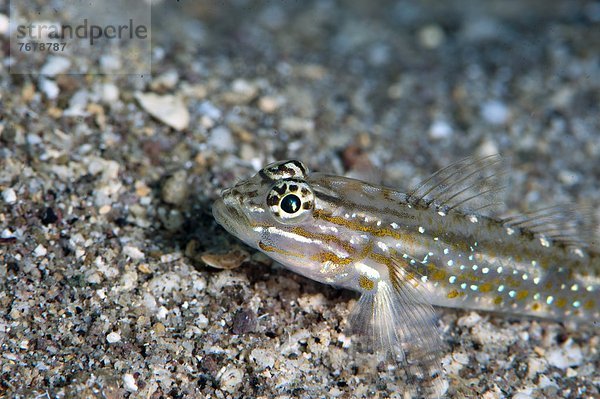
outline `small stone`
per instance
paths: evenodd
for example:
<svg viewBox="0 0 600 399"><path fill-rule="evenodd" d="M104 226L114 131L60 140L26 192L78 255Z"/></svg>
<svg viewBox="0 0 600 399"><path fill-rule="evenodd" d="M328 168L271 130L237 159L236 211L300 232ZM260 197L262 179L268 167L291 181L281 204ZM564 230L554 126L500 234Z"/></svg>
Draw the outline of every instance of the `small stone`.
<svg viewBox="0 0 600 399"><path fill-rule="evenodd" d="M569 367L574 367L580 365L582 361L583 355L581 348L570 339L564 343L562 347L550 350L545 354L549 364L560 369L565 370Z"/></svg>
<svg viewBox="0 0 600 399"><path fill-rule="evenodd" d="M203 329L207 327L209 323L209 321L207 317L203 314L199 314L196 318L195 323L195 325L199 328Z"/></svg>
<svg viewBox="0 0 600 399"><path fill-rule="evenodd" d="M239 310L233 317L232 333L238 335L245 334L254 331L256 324L256 317L254 313L250 310Z"/></svg>
<svg viewBox="0 0 600 399"><path fill-rule="evenodd" d="M135 189L136 195L140 197L145 197L149 195L151 191L149 187L142 181L136 181L134 185Z"/></svg>
<svg viewBox="0 0 600 399"><path fill-rule="evenodd" d="M104 83L101 88L101 101L107 104L111 104L118 101L120 93L118 88L115 84L111 83Z"/></svg>
<svg viewBox="0 0 600 399"><path fill-rule="evenodd" d="M154 90L166 90L174 88L177 84L179 80L179 75L176 69L172 69L163 73L153 80L150 87Z"/></svg>
<svg viewBox="0 0 600 399"><path fill-rule="evenodd" d="M161 197L164 202L175 205L179 205L183 203L187 198L188 191L187 180L187 172L184 170L180 170L167 179L164 183L162 187L161 193Z"/></svg>
<svg viewBox="0 0 600 399"><path fill-rule="evenodd" d="M444 42L445 36L444 32L440 26L436 25L427 25L419 30L418 35L418 39L421 46L428 49L433 49L438 47Z"/></svg>
<svg viewBox="0 0 600 399"><path fill-rule="evenodd" d="M34 249L33 254L36 257L42 257L46 255L47 253L47 249L41 244L40 244Z"/></svg>
<svg viewBox="0 0 600 399"><path fill-rule="evenodd" d="M489 101L483 104L481 111L482 117L489 123L495 125L501 125L506 123L510 117L510 111L507 106L503 103L499 101Z"/></svg>
<svg viewBox="0 0 600 399"><path fill-rule="evenodd" d="M123 250L123 254L130 257L131 259L140 260L138 259L143 259L146 255L140 250L136 247L132 246L124 246Z"/></svg>
<svg viewBox="0 0 600 399"><path fill-rule="evenodd" d="M293 133L312 132L315 126L314 121L310 119L306 119L295 117L285 117L281 122L281 129L288 132Z"/></svg>
<svg viewBox="0 0 600 399"><path fill-rule="evenodd" d="M470 313L464 316L460 317L457 323L459 327L465 327L470 328L474 326L480 322L481 321L481 317L478 313L474 312L470 312Z"/></svg>
<svg viewBox="0 0 600 399"><path fill-rule="evenodd" d="M0 35L6 36L7 32L8 34L9 26L9 18L6 16L8 15L2 14L0 12Z"/></svg>
<svg viewBox="0 0 600 399"><path fill-rule="evenodd" d="M217 376L221 389L226 392L233 393L237 391L238 387L242 384L244 375L243 371L235 367L229 366L225 366L218 372Z"/></svg>
<svg viewBox="0 0 600 399"><path fill-rule="evenodd" d="M240 248L235 248L230 251L224 254L219 254L207 252L203 253L200 258L203 262L212 267L219 269L224 269L228 270L237 268L250 259L250 254L246 251Z"/></svg>
<svg viewBox="0 0 600 399"><path fill-rule="evenodd" d="M165 333L166 329L163 323L157 322L152 327L153 330L155 334L159 335L163 335ZM164 317L161 317L161 319L164 319Z"/></svg>
<svg viewBox="0 0 600 399"><path fill-rule="evenodd" d="M107 342L110 343L115 343L120 341L121 339L121 337L119 333L117 332L110 332L106 337Z"/></svg>
<svg viewBox="0 0 600 399"><path fill-rule="evenodd" d="M106 204L106 205L101 206L98 211L100 215L105 215L109 213L111 211L112 207L110 204Z"/></svg>
<svg viewBox="0 0 600 399"><path fill-rule="evenodd" d="M73 94L69 101L69 107L62 113L66 116L76 117L81 116L87 116L88 112L86 111L86 107L89 101L90 93L86 90L79 90Z"/></svg>
<svg viewBox="0 0 600 399"><path fill-rule="evenodd" d="M221 110L215 106L209 101L204 101L199 105L198 109L198 113L203 116L208 118L213 121L221 118L222 114Z"/></svg>
<svg viewBox="0 0 600 399"><path fill-rule="evenodd" d="M263 112L268 113L272 113L276 111L282 104L282 102L280 98L273 96L264 96L259 99L258 103L259 109Z"/></svg>
<svg viewBox="0 0 600 399"><path fill-rule="evenodd" d="M217 126L210 131L210 136L207 141L207 145L208 145L216 150L221 152L234 150L235 146L235 142L232 135L231 131L227 127L223 126Z"/></svg>
<svg viewBox="0 0 600 399"><path fill-rule="evenodd" d="M232 84L231 91L223 94L223 100L227 103L233 105L245 104L249 102L255 98L258 93L258 87L254 84L247 81L243 79L235 79Z"/></svg>
<svg viewBox="0 0 600 399"><path fill-rule="evenodd" d="M129 392L137 392L138 388L134 376L128 373L123 375L123 388Z"/></svg>
<svg viewBox="0 0 600 399"><path fill-rule="evenodd" d="M68 58L60 56L50 56L47 61L42 67L39 74L46 76L53 77L59 74L64 73L68 70L71 65L71 61Z"/></svg>
<svg viewBox="0 0 600 399"><path fill-rule="evenodd" d="M60 89L58 85L55 81L49 79L41 78L40 77L39 83L39 87L41 91L45 94L48 99L52 100L57 98L59 93L60 93Z"/></svg>
<svg viewBox="0 0 600 399"><path fill-rule="evenodd" d="M148 93L136 92L135 97L141 106L151 115L163 123L179 131L187 128L190 121L190 116L186 106L180 98L172 95L165 95L161 96L154 93Z"/></svg>
<svg viewBox="0 0 600 399"><path fill-rule="evenodd" d="M143 263L139 265L138 264L138 269L141 273L145 274L149 274L152 272L148 264L144 263Z"/></svg>
<svg viewBox="0 0 600 399"><path fill-rule="evenodd" d="M250 354L250 359L256 363L259 367L263 368L273 368L275 361L275 357L273 351L268 351L264 349L257 348L252 350Z"/></svg>
<svg viewBox="0 0 600 399"><path fill-rule="evenodd" d="M100 57L100 65L103 72L110 72L117 71L122 69L122 64L121 60L118 56L110 54L105 54Z"/></svg>
<svg viewBox="0 0 600 399"><path fill-rule="evenodd" d="M12 188L7 188L2 191L2 197L4 202L8 204L12 204L16 203L17 199L17 196L15 192Z"/></svg>
<svg viewBox="0 0 600 399"><path fill-rule="evenodd" d="M446 122L442 120L438 120L433 123L430 127L429 132L429 137L435 140L447 139L451 137L453 133L452 127Z"/></svg>

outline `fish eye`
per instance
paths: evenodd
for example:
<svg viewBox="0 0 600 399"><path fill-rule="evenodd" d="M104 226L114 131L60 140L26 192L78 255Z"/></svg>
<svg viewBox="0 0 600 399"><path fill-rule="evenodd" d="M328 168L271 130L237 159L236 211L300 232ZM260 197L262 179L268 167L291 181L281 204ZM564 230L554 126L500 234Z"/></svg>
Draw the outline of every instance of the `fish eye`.
<svg viewBox="0 0 600 399"><path fill-rule="evenodd" d="M298 179L286 179L278 182L273 185L266 198L267 205L275 218L282 222L289 223L296 223L305 219L311 212L314 206L314 193L307 183Z"/></svg>
<svg viewBox="0 0 600 399"><path fill-rule="evenodd" d="M281 210L289 214L294 214L299 210L301 206L301 201L299 197L293 194L288 194L281 199L279 206Z"/></svg>

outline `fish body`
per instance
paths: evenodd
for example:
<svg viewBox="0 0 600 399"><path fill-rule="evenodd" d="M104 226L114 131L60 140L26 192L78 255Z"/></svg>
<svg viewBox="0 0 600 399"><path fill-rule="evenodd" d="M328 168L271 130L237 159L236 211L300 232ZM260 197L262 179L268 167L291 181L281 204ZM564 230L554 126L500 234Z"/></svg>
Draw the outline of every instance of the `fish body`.
<svg viewBox="0 0 600 399"><path fill-rule="evenodd" d="M349 318L351 331L362 337L367 346L388 354L405 365L421 388L417 394L426 397L439 397L444 390L440 359L443 348L437 329L436 318L432 305L534 316L559 320L569 319L597 323L600 318L600 256L575 235L577 227L570 209L562 207L549 208L529 215L500 218L492 211L503 188L506 164L499 156L466 159L441 170L407 194L345 177L309 172L300 161L282 161L267 166L251 178L225 191L213 207L213 215L223 227L249 245L258 249L291 270L314 280L360 292L361 296Z"/></svg>

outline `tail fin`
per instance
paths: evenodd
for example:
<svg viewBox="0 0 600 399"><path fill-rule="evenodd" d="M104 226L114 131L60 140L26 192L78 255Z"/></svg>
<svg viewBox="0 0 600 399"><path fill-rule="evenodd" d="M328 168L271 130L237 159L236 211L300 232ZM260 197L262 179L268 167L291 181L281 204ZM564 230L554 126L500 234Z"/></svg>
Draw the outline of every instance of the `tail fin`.
<svg viewBox="0 0 600 399"><path fill-rule="evenodd" d="M414 389L412 397L419 398L441 398L448 387L444 377L441 362L444 346L438 331L436 314L432 306L428 304L421 292L418 279L410 278L403 270L396 267L390 282L382 280L378 281L376 289L363 293L349 317L351 333L360 335L361 343L371 350L382 353L391 358L406 370L409 388Z"/></svg>

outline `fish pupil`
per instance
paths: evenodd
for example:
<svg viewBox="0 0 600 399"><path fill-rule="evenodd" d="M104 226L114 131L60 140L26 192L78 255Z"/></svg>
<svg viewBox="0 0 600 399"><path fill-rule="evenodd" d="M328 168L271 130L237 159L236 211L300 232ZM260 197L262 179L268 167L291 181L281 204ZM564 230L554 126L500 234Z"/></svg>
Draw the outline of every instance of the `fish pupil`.
<svg viewBox="0 0 600 399"><path fill-rule="evenodd" d="M280 204L280 208L285 212L289 214L292 214L296 212L300 209L301 205L301 201L299 197L293 194L288 194L281 200Z"/></svg>

